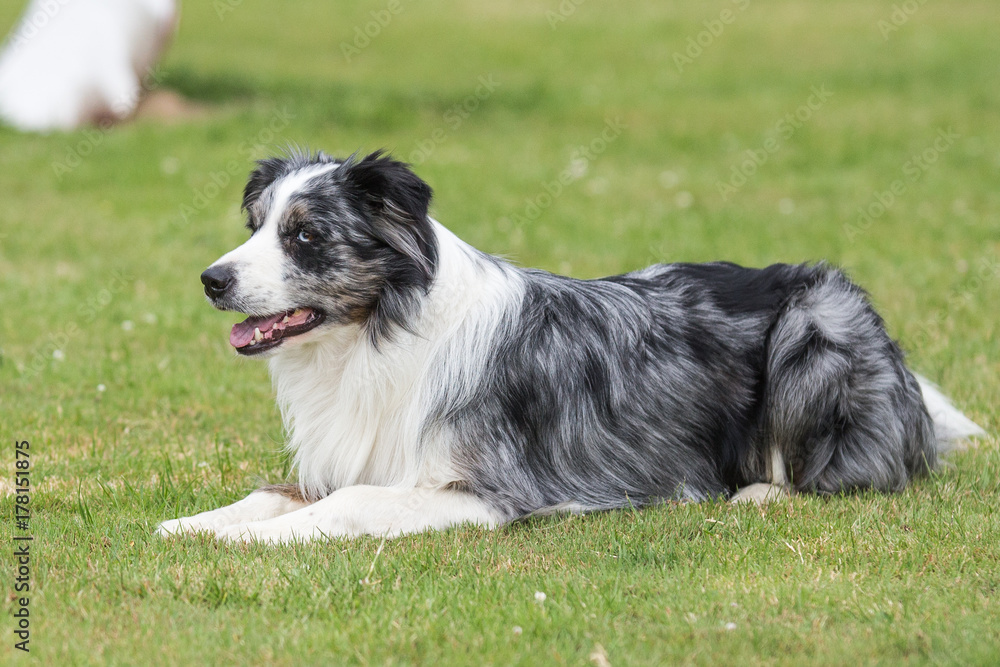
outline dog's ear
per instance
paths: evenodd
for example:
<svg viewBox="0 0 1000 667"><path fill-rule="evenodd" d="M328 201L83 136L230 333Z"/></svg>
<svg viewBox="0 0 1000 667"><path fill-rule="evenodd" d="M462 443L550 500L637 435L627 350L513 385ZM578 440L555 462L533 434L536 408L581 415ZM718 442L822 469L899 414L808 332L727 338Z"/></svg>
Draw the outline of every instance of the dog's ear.
<svg viewBox="0 0 1000 667"><path fill-rule="evenodd" d="M404 164L378 151L360 160L350 159L337 171L345 186L349 187L362 204L369 219L370 233L397 254L383 268L386 273L384 287L367 322L369 336L376 347L384 340L391 338L396 328L409 329L413 314L419 307L418 293L429 291L437 268L437 242L428 214L432 193L431 188Z"/></svg>
<svg viewBox="0 0 1000 667"><path fill-rule="evenodd" d="M257 161L256 167L249 177L244 190L242 205L242 210L246 211L256 202L271 183L281 176L287 173L291 168L290 159L278 157L273 157Z"/></svg>
<svg viewBox="0 0 1000 667"><path fill-rule="evenodd" d="M411 170L407 164L395 160L381 151L377 151L360 160L349 164L342 175L363 197L372 219L373 231L378 238L409 260L421 274L419 281L424 287L429 285L435 269L437 250L432 228L427 216L432 194L431 188Z"/></svg>

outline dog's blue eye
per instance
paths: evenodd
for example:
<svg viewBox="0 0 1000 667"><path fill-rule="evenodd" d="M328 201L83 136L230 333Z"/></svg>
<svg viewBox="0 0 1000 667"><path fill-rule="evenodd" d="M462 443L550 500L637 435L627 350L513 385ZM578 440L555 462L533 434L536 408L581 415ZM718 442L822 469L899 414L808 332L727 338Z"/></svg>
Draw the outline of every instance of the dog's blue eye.
<svg viewBox="0 0 1000 667"><path fill-rule="evenodd" d="M300 231L297 237L297 240L304 243L308 243L313 242L314 238L313 234L307 231L303 230L304 231Z"/></svg>

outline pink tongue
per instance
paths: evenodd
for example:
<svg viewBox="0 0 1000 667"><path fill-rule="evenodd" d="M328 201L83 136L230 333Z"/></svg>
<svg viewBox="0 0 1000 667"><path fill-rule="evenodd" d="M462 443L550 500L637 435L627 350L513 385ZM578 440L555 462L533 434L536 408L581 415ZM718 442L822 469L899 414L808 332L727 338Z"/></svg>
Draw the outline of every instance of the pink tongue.
<svg viewBox="0 0 1000 667"><path fill-rule="evenodd" d="M230 336L231 345L236 348L241 348L250 344L253 340L255 328L260 328L262 333L268 331L279 321L285 317L285 313L281 313L264 318L248 318L244 321L233 325Z"/></svg>
<svg viewBox="0 0 1000 667"><path fill-rule="evenodd" d="M266 334L273 329L283 330L288 327L298 326L307 322L313 313L311 308L302 308L290 313L283 313L261 318L248 318L244 321L236 324L232 327L230 338L231 345L236 348L241 348L250 345L253 341L255 328L259 328L266 338L272 338ZM286 316L290 319L286 322L282 322Z"/></svg>

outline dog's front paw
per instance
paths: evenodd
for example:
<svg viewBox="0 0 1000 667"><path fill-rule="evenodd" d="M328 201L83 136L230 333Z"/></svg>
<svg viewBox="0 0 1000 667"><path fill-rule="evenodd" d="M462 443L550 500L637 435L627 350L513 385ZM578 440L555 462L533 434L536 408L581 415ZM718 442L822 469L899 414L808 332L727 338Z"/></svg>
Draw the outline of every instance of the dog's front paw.
<svg viewBox="0 0 1000 667"><path fill-rule="evenodd" d="M180 518L161 522L153 533L161 537L169 537L184 532Z"/></svg>
<svg viewBox="0 0 1000 667"><path fill-rule="evenodd" d="M250 526L254 525L245 523L218 528L214 533L216 539L227 542L236 543L243 543L247 544L268 541L259 538L256 531L251 531Z"/></svg>
<svg viewBox="0 0 1000 667"><path fill-rule="evenodd" d="M188 517L183 517L162 522L158 526L155 532L162 537L181 535L192 535L198 533L213 533L225 526L231 524L235 521L239 521L239 517L233 517L227 507L222 509L202 513Z"/></svg>
<svg viewBox="0 0 1000 667"><path fill-rule="evenodd" d="M156 527L155 534L164 538L178 535L189 534L194 534L198 532L212 531L214 529L210 526L202 525L198 522L193 520L195 517L183 517L162 522Z"/></svg>
<svg viewBox="0 0 1000 667"><path fill-rule="evenodd" d="M216 529L214 532L217 539L233 543L258 544L269 544L276 545L309 541L319 536L318 532L309 528L298 528L274 521L261 521L227 526Z"/></svg>

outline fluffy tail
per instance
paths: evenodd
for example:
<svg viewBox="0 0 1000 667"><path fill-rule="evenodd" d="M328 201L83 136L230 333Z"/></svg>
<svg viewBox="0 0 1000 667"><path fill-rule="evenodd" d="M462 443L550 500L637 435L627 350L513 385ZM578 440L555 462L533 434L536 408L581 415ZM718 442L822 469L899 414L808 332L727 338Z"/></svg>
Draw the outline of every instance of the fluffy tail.
<svg viewBox="0 0 1000 667"><path fill-rule="evenodd" d="M926 408L933 422L933 426L939 455L950 451L964 449L969 443L969 439L973 437L981 437L986 435L985 431L954 407L946 396L931 382L918 374L915 374L921 389Z"/></svg>

